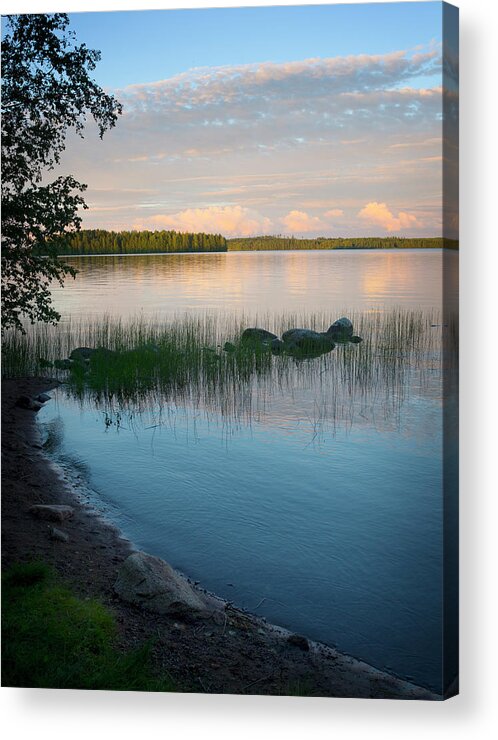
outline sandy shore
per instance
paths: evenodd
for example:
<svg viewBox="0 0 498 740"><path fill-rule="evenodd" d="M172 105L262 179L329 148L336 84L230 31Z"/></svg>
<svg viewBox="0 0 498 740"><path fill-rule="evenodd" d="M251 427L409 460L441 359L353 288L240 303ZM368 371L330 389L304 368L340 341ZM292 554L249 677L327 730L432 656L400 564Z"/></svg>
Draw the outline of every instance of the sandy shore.
<svg viewBox="0 0 498 740"><path fill-rule="evenodd" d="M155 640L153 658L158 668L169 673L183 690L193 692L281 695L301 693L317 696L440 700L438 696L316 642L292 639L291 634L229 604L225 608L226 619L222 622L207 620L200 622L162 616L128 604L118 598L113 589L119 565L133 550L132 545L120 536L119 532L96 515L80 500L63 473L44 454L36 421L36 412L16 407L16 401L22 395L34 396L54 388L59 382L42 378L3 381L2 397L2 567L38 556L52 564L63 579L79 594L97 597L114 612L120 631L120 641L124 648L135 647L148 639ZM30 515L28 511L33 504L66 504L75 508L75 515L62 526L69 536L69 542L55 541L50 536L48 524Z"/></svg>

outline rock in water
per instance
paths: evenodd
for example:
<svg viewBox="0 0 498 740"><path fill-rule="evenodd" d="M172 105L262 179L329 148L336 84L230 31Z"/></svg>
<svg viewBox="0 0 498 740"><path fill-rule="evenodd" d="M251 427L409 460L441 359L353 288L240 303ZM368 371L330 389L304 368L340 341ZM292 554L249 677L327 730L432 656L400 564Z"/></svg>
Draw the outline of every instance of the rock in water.
<svg viewBox="0 0 498 740"><path fill-rule="evenodd" d="M74 513L74 509L72 507L64 505L42 505L40 504L30 507L29 512L38 518L51 521L60 522L72 517Z"/></svg>
<svg viewBox="0 0 498 740"><path fill-rule="evenodd" d="M319 350L327 351L334 348L334 343L331 337L326 334L307 329L292 329L285 332L282 336L283 341L288 348L296 348L304 350Z"/></svg>
<svg viewBox="0 0 498 740"><path fill-rule="evenodd" d="M28 410L35 411L39 411L42 407L42 403L28 396L20 396L16 402L16 406Z"/></svg>
<svg viewBox="0 0 498 740"><path fill-rule="evenodd" d="M120 566L117 579L114 585L115 592L124 600L160 614L198 614L206 610L206 605L201 596L194 589L187 580L178 573L167 563L161 559L142 552L136 552L129 556Z"/></svg>
<svg viewBox="0 0 498 740"><path fill-rule="evenodd" d="M36 397L36 401L43 404L51 400L51 396L45 393L41 393Z"/></svg>
<svg viewBox="0 0 498 740"><path fill-rule="evenodd" d="M269 345L272 340L279 339L276 335L264 329L258 328L248 328L243 331L241 338L241 341L246 342L257 342L264 343Z"/></svg>
<svg viewBox="0 0 498 740"><path fill-rule="evenodd" d="M73 349L69 356L70 359L80 361L85 360L89 360L96 350L93 348L83 347L80 347Z"/></svg>
<svg viewBox="0 0 498 740"><path fill-rule="evenodd" d="M353 335L353 325L351 321L346 317L341 317L334 322L329 328L326 333L331 336L337 338L348 338Z"/></svg>

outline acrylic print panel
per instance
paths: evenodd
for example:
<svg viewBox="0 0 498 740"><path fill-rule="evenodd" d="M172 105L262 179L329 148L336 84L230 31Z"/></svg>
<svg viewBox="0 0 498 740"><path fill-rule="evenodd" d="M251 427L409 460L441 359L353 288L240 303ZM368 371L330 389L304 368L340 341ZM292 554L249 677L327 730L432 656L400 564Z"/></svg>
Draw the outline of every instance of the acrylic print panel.
<svg viewBox="0 0 498 740"><path fill-rule="evenodd" d="M445 2L399 3L24 15L3 18L3 446L4 685L13 686L440 700L458 693L458 10Z"/></svg>

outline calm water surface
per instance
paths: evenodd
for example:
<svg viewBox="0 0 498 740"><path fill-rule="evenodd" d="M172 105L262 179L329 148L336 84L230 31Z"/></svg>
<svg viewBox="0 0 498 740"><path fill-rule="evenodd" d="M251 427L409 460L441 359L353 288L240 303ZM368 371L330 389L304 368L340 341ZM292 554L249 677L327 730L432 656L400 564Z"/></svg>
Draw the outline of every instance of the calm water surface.
<svg viewBox="0 0 498 740"><path fill-rule="evenodd" d="M104 312L126 316L142 312L146 315L170 315L174 313L227 311L252 315L285 311L330 311L332 316L348 309L366 310L397 306L409 308L441 308L443 252L438 250L338 250L337 251L239 252L207 254L151 255L67 258L80 272L76 280L67 282L64 289L54 285L53 293L56 306L66 316L97 316Z"/></svg>
<svg viewBox="0 0 498 740"><path fill-rule="evenodd" d="M333 369L342 347L334 350L325 366L318 360L297 364L289 384L251 387L250 413L233 418L217 408L166 400L141 408L104 408L88 400L80 402L61 390L40 414L51 453L83 480L95 505L114 521L140 548L162 557L215 592L278 623L339 648L374 665L439 690L441 686L442 552L442 419L439 327L429 326L427 332L436 332L415 364L409 358L400 378L380 377L373 388L354 393ZM78 279L63 290L54 289L55 304L64 317L94 318L103 313L164 318L187 313L244 314L248 319L275 314L324 312L330 322L349 312L373 314L399 307L438 317L441 310L442 252L438 250L281 252L77 258Z"/></svg>

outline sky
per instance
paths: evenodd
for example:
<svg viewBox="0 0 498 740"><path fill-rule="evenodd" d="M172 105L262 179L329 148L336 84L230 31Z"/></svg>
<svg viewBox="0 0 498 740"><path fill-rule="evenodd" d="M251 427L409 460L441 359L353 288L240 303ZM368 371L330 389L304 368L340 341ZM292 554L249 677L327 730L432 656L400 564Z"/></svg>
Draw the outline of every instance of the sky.
<svg viewBox="0 0 498 740"><path fill-rule="evenodd" d="M101 142L89 120L83 141L70 136L61 169L88 184L83 222L85 228L130 229L171 229L223 233L226 237L277 234L301 236L440 236L442 225L442 19L441 2L88 13L70 14L70 20L79 40L103 53L94 78L123 103L124 113Z"/></svg>

